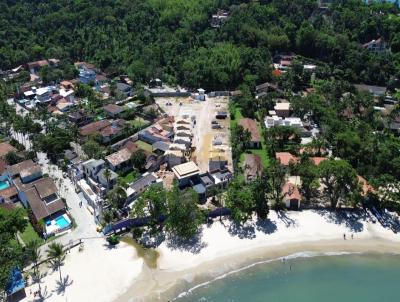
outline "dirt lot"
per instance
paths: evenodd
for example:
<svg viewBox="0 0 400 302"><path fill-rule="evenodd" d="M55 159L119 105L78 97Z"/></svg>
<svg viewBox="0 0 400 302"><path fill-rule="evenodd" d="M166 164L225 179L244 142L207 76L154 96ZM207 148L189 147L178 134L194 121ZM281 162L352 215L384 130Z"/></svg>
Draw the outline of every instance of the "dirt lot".
<svg viewBox="0 0 400 302"><path fill-rule="evenodd" d="M226 119L216 119L215 116L218 111L223 111L228 112L229 97L217 97L215 98L208 98L204 101L199 101L188 98L156 98L157 104L169 115L176 117L195 117L196 123L192 129L193 135L192 145L196 148L192 156L202 172L208 171L208 163L210 158L219 156L228 159L228 168L232 169L232 159L229 134L230 136L230 131L229 127L230 123L229 113ZM217 129L212 129L212 121L216 121L221 128Z"/></svg>

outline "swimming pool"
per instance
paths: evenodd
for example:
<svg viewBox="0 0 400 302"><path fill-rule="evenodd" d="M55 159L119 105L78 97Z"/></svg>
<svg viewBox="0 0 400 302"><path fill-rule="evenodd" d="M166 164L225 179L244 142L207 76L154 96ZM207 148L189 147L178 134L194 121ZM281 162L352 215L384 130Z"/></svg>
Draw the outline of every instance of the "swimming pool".
<svg viewBox="0 0 400 302"><path fill-rule="evenodd" d="M0 190L6 189L9 188L10 185L8 181L0 181Z"/></svg>
<svg viewBox="0 0 400 302"><path fill-rule="evenodd" d="M57 217L55 220L55 221L57 225L60 229L63 229L69 226L70 224L70 223L63 214L62 216Z"/></svg>

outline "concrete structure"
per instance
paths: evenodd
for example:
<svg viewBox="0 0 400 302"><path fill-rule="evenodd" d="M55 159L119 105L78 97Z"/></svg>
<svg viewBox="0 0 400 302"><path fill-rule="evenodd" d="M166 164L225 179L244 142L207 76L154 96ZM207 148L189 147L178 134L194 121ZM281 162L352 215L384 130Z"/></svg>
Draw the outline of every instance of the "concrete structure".
<svg viewBox="0 0 400 302"><path fill-rule="evenodd" d="M178 181L180 187L181 186L186 186L190 184L190 179L199 175L200 171L197 165L193 162L186 162L188 163L181 164L174 167L172 169Z"/></svg>
<svg viewBox="0 0 400 302"><path fill-rule="evenodd" d="M275 111L277 116L284 118L289 117L290 113L290 103L288 102L279 102L281 103L277 103L274 107L274 111Z"/></svg>
<svg viewBox="0 0 400 302"><path fill-rule="evenodd" d="M127 195L127 198L128 202L132 201L139 197L141 193L143 193L149 186L153 185L158 184L162 185L162 180L157 177L154 173L144 173L141 177L129 186L126 191Z"/></svg>

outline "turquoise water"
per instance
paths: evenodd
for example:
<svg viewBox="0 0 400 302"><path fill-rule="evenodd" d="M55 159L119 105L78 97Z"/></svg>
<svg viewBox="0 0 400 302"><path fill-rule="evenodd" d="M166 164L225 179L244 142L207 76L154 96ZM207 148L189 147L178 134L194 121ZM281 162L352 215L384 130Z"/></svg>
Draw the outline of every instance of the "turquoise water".
<svg viewBox="0 0 400 302"><path fill-rule="evenodd" d="M274 301L283 302L335 302L340 301L344 302L351 301L373 302L400 301L398 290L400 279L400 256L367 255L344 255L340 256L321 256L309 258L299 258L288 260L261 264L224 277L197 288L190 292L186 292L186 296L176 299L176 301L220 302L224 301L235 302L249 301L256 302Z"/></svg>
<svg viewBox="0 0 400 302"><path fill-rule="evenodd" d="M0 190L6 189L10 186L8 182L9 181L0 181Z"/></svg>
<svg viewBox="0 0 400 302"><path fill-rule="evenodd" d="M68 227L70 223L68 222L64 216L64 215L57 217L55 221L56 221L56 223L59 227L61 229Z"/></svg>

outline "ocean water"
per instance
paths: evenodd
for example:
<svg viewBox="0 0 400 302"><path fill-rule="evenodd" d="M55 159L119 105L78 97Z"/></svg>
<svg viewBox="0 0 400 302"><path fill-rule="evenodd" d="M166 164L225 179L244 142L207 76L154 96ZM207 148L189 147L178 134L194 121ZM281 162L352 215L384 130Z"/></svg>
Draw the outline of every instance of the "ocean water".
<svg viewBox="0 0 400 302"><path fill-rule="evenodd" d="M301 257L262 263L222 276L180 294L174 301L228 302L321 302L353 301L372 302L400 301L399 293L400 271L400 255L352 255L329 256Z"/></svg>

